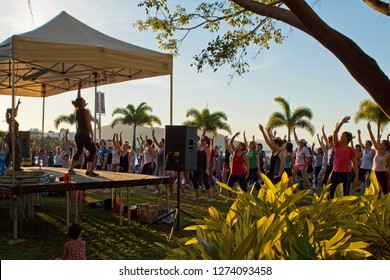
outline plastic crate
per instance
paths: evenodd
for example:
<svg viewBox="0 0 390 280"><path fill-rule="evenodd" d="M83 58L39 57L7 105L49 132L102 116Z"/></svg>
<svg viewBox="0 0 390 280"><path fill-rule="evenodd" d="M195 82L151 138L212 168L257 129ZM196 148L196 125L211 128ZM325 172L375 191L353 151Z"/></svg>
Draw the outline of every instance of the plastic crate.
<svg viewBox="0 0 390 280"><path fill-rule="evenodd" d="M160 207L158 203L155 203L150 202L146 203L140 204L135 205L137 206L137 220L140 222L147 223L149 224L156 220L159 214L159 209Z"/></svg>

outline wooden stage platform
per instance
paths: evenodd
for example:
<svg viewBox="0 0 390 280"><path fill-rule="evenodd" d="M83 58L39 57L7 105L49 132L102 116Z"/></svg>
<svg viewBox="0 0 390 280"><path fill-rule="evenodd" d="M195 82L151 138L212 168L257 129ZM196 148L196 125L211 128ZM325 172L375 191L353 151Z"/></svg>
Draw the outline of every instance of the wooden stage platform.
<svg viewBox="0 0 390 280"><path fill-rule="evenodd" d="M100 189L139 186L161 184L166 184L170 182L171 178L165 176L163 177L158 177L144 174L122 173L103 171L96 171L100 176L94 177L85 176L85 170L81 169L75 169L76 174L72 176L72 183L66 183L57 179L67 172L67 169L63 168L46 167L42 167L43 174L55 176L56 180L53 182L33 183L27 179L39 176L40 171L39 167L25 167L23 171L15 173L15 186L13 187L10 179L7 180L7 184L2 184L0 180L0 192L2 192L17 195L36 193L53 192L75 190Z"/></svg>
<svg viewBox="0 0 390 280"><path fill-rule="evenodd" d="M95 177L90 177L85 175L86 170L80 169L75 169L76 174L72 175L72 183L66 183L58 179L68 172L66 168L43 167L24 167L24 170L20 172L15 172L15 183L12 187L12 175L0 176L0 192L11 194L14 201L12 211L14 230L13 239L18 240L17 232L18 216L26 216L25 211L27 211L27 217L34 217L34 204L38 198L42 198L42 193L49 192L66 192L66 229L69 227L72 213L74 218L74 222L77 223L79 214L82 209L82 204L79 198L79 192L90 189L110 189L119 188L119 200L122 201L122 189L127 187L127 198L128 208L127 215L128 225L130 225L130 187L170 183L173 179L167 176L161 177L141 174L127 173L122 173L103 171L98 171L99 176ZM122 215L120 213L119 217L119 225L122 226ZM56 176L55 181L50 182L49 176ZM123 203L120 203L119 213L123 212ZM112 200L116 199L112 196Z"/></svg>

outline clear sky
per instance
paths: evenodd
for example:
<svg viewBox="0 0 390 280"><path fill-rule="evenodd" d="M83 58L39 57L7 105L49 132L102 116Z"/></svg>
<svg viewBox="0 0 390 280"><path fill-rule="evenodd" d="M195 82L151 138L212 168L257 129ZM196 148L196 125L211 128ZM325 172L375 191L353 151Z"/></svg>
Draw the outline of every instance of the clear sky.
<svg viewBox="0 0 390 280"><path fill-rule="evenodd" d="M250 62L252 70L241 78L237 77L229 84L228 80L231 69L227 65L215 73L209 68L199 74L190 65L193 61L192 57L207 45L209 34L204 31L198 31L191 34L183 44L180 56L174 59L174 124L182 124L187 109L192 108L202 109L208 107L211 112L222 111L226 113L233 133L245 130L248 138L255 134L257 140L262 138L258 129L258 123L266 124L271 113L282 110L273 97L280 96L289 101L292 109L305 105L314 111L312 122L316 128L316 133L320 133L321 126L325 124L325 129L328 135L333 131L334 125L346 115L354 116L362 100L370 98L363 88L353 79L338 60L315 40L301 32L280 24L288 36L283 45L272 45L270 50L264 50ZM126 42L159 51L154 33L149 32L140 33L132 25L136 20L145 16L143 9L137 7L139 0L77 0L31 0L32 17L29 9L28 0L0 0L4 11L0 19L0 42L13 35L33 30L64 11L88 25L108 35ZM322 0L315 8L316 12L331 26L353 40L367 53L374 58L385 73L390 73L390 58L388 50L390 43L390 19L370 9L363 1L349 0ZM112 122L111 111L117 107L124 107L131 102L135 106L144 101L153 108L153 114L160 117L164 126L169 124L169 76L98 87L97 89L106 93L106 106L107 116L102 117L102 124L106 125ZM22 131L32 128L41 128L42 99L23 97L18 118ZM46 99L46 113L45 130L54 130L53 120L60 114L68 114L73 110L70 100L75 98L76 92L69 92ZM5 109L11 105L11 97L0 95L0 130L7 130L4 115ZM366 138L366 122L361 122L357 125L352 122L344 126L342 130L348 130L355 134L358 128L362 129L364 142ZM93 88L82 91L89 104L93 104ZM297 132L300 138L306 138L310 143L315 139L299 128ZM278 128L278 135L282 137L286 134L286 129ZM390 133L390 125L385 128L384 135Z"/></svg>

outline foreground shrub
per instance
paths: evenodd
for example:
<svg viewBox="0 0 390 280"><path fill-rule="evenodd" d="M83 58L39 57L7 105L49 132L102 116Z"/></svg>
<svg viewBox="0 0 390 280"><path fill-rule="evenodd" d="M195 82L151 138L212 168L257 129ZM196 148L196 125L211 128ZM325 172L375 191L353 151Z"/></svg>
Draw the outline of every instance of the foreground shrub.
<svg viewBox="0 0 390 280"><path fill-rule="evenodd" d="M288 179L285 173L280 183L273 185L269 179L263 175L264 184L257 195L250 194L232 190L226 185L219 182L220 186L236 193L237 197L226 215L222 215L214 206L209 208L209 217L199 220L195 220L196 225L185 228L196 232L196 237L180 240L182 245L173 249L161 244L157 244L167 251L166 259L201 259L206 260L239 259L245 260L260 259L270 260L275 259L390 259L390 212L389 195L379 199L379 189L374 172L371 178L373 183L366 189L364 195L342 197L342 185L337 186L335 198L328 200L328 187L319 195L308 196L308 190L297 191L297 184L288 188Z"/></svg>

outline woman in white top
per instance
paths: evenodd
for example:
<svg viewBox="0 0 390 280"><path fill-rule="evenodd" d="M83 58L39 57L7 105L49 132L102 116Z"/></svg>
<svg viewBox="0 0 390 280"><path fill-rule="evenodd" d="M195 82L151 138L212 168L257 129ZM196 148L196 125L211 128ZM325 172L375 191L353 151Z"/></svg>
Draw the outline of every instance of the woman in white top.
<svg viewBox="0 0 390 280"><path fill-rule="evenodd" d="M305 139L300 139L299 141L296 133L295 128L293 130L294 134L294 138L298 147L298 149L296 153L296 157L294 167L294 177L296 177L300 171L307 188L311 189L311 183L309 179L308 178L307 168L310 162L309 157L313 158L306 146L307 143Z"/></svg>
<svg viewBox="0 0 390 280"><path fill-rule="evenodd" d="M62 167L61 160L61 158L63 154L60 146L57 146L54 150L53 148L54 156L54 167Z"/></svg>
<svg viewBox="0 0 390 280"><path fill-rule="evenodd" d="M113 138L113 144L112 159L111 164L110 171L115 172L119 172L120 154L121 154L120 149L120 143L118 139L118 134L114 133Z"/></svg>
<svg viewBox="0 0 390 280"><path fill-rule="evenodd" d="M140 148L143 152L143 158L142 156L143 164L141 174L145 174L152 175L154 172L156 165L155 161L156 157L156 153L153 147L152 148L153 142L151 139L146 139L144 142L141 136L143 147Z"/></svg>
<svg viewBox="0 0 390 280"><path fill-rule="evenodd" d="M359 169L359 181L362 185L365 181L366 176L369 176L373 167L373 162L375 154L375 150L373 149L372 148L373 142L368 140L366 141L364 146L361 140L361 131L359 130L357 131L358 135L358 141L363 151L362 160L362 162ZM358 191L361 188L357 188Z"/></svg>
<svg viewBox="0 0 390 280"><path fill-rule="evenodd" d="M375 139L371 129L370 123L367 123L367 128L372 142L373 142L376 153L374 159L373 170L375 173L379 184L384 195L388 194L390 184L389 179L390 181L390 143L386 140L382 140L379 144Z"/></svg>

